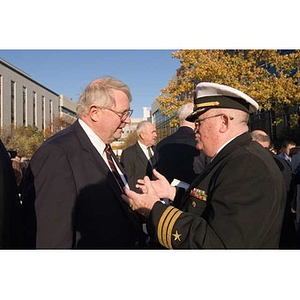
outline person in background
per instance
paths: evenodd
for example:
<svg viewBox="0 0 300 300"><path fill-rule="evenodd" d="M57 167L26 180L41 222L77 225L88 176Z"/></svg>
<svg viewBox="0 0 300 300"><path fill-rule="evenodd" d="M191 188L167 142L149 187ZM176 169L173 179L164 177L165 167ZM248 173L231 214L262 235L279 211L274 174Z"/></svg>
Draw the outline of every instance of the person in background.
<svg viewBox="0 0 300 300"><path fill-rule="evenodd" d="M154 124L148 121L141 121L137 126L136 131L138 138L137 142L133 145L123 150L121 156L120 161L125 171L130 189L139 192L139 190L135 186L139 178L142 178L146 175L152 179L152 172L154 163L153 158L155 149L154 145L157 137L156 128Z"/></svg>
<svg viewBox="0 0 300 300"><path fill-rule="evenodd" d="M248 130L249 114L257 111L258 105L256 101L242 92L229 86L212 83L201 82L196 87L193 113L186 118L196 124L195 133L198 149L202 150L211 160L205 169L193 182L185 192L180 188L172 187L164 176L154 170L157 180L151 182L146 175L143 180L139 180L139 186L144 194L139 194L124 188L123 200L134 210L148 217L148 231L151 237L156 239L163 246L170 249L177 248L238 249L278 248L286 198L286 190L283 177L271 155L257 143L253 141ZM161 202L160 198L168 198L173 201L174 205L166 205Z"/></svg>
<svg viewBox="0 0 300 300"><path fill-rule="evenodd" d="M273 143L271 144L269 149L272 153L277 155L278 153L277 149L275 148Z"/></svg>
<svg viewBox="0 0 300 300"><path fill-rule="evenodd" d="M124 127L131 122L130 116L133 112L130 108L131 94L127 85L112 77L103 77L94 80L86 87L79 99L77 106L78 120L70 126L45 141L32 157L22 182L22 196L24 216L24 248L53 249L69 249L73 248L90 249L128 249L143 248L145 237L138 217L121 198L123 186L127 184L122 168L110 147L110 143L120 138Z"/></svg>
<svg viewBox="0 0 300 300"><path fill-rule="evenodd" d="M280 153L279 152L278 156L285 160L291 165L291 163L290 150L296 146L296 143L292 141L287 140L283 142L281 146Z"/></svg>
<svg viewBox="0 0 300 300"><path fill-rule="evenodd" d="M178 111L179 127L177 131L159 142L156 147L155 158L155 169L160 173L165 176L170 183L175 179L177 179L186 183L190 184L195 177L202 172L207 163L207 159L203 152L197 149L194 130L195 128L195 124L186 120L187 116L193 112L193 103L188 103L181 106Z"/></svg>
<svg viewBox="0 0 300 300"><path fill-rule="evenodd" d="M22 170L22 174L24 175L29 164L30 160L30 159L26 157L22 157L21 160Z"/></svg>
<svg viewBox="0 0 300 300"><path fill-rule="evenodd" d="M280 249L294 249L295 247L296 233L294 221L295 217L293 211L295 192L295 186L293 186L292 177L292 170L288 162L272 152L271 148L271 140L268 134L261 130L255 130L251 132L252 139L262 145L265 149L269 151L276 163L282 174L285 181L287 193L286 196L286 205L285 209L283 222L279 246ZM294 149L292 147L291 151Z"/></svg>
<svg viewBox="0 0 300 300"><path fill-rule="evenodd" d="M148 121L142 121L137 125L136 132L138 138L137 142L133 145L123 150L121 155L120 162L124 169L128 180L129 188L137 192L141 192L137 187L136 189L137 180L144 177L146 174L149 178L153 179L153 170L154 160L155 146L154 146L157 137L156 128L154 124ZM160 245L152 241L149 236L146 227L146 218L140 216L140 220L142 223L143 232L147 235L146 244L146 248L158 248Z"/></svg>
<svg viewBox="0 0 300 300"><path fill-rule="evenodd" d="M296 183L293 179L294 189L295 187L295 193L293 201L292 212L294 213L295 217L295 229L296 233L295 244L295 248L300 249L300 182ZM300 147L296 146L290 150L291 162L291 166L293 174L294 175L299 173L300 159Z"/></svg>
<svg viewBox="0 0 300 300"><path fill-rule="evenodd" d="M13 158L12 157L11 161L14 172L16 179L17 186L19 187L20 184L23 176L22 166L21 161L17 160L19 159Z"/></svg>
<svg viewBox="0 0 300 300"><path fill-rule="evenodd" d="M21 223L19 223L21 220L21 206L18 194L16 180L12 166L10 155L0 139L0 249L14 249L20 247L21 229Z"/></svg>

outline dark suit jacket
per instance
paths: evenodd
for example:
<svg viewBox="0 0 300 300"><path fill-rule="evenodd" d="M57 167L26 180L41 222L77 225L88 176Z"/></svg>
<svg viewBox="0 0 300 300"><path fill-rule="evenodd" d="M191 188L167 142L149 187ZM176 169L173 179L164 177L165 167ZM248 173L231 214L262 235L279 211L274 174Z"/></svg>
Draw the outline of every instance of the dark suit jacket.
<svg viewBox="0 0 300 300"><path fill-rule="evenodd" d="M25 231L25 247L50 248L73 248L124 249L137 247L142 241L141 226L136 223L138 219L121 198L121 190L105 162L90 141L77 120L73 125L60 132L46 141L37 151L32 158L27 172L22 183Z"/></svg>
<svg viewBox="0 0 300 300"><path fill-rule="evenodd" d="M11 160L6 149L0 139L0 249L2 248L7 249L18 248L19 244L18 242L20 225L18 222L20 219L20 207L21 209L19 198L17 191L17 187L16 180L12 166Z"/></svg>
<svg viewBox="0 0 300 300"><path fill-rule="evenodd" d="M152 166L145 155L138 143L137 143L123 150L121 156L120 161L125 170L125 171L130 189L140 193L140 190L135 187L138 179L142 179L146 174L151 180L153 177L152 170ZM155 151L155 147L151 148ZM153 163L154 165L154 160Z"/></svg>
<svg viewBox="0 0 300 300"><path fill-rule="evenodd" d="M295 189L294 199L293 208L297 211L296 216L296 222L299 223L300 223L300 153L299 153L292 155L292 169L294 180L292 181L294 189Z"/></svg>
<svg viewBox="0 0 300 300"><path fill-rule="evenodd" d="M155 203L149 218L149 231L151 235L156 237L162 244L169 248L240 248L244 249L267 248L278 248L286 200L286 191L284 179L272 156L260 145L252 140L249 133L244 133L233 140L223 148L206 168L192 183L184 195L178 202L176 197L174 202L178 208L164 205L160 202Z"/></svg>
<svg viewBox="0 0 300 300"><path fill-rule="evenodd" d="M203 152L196 149L196 143L193 129L187 126L181 126L176 132L160 141L156 146L155 159L155 169L165 176L170 183L175 178L190 184L194 178L203 171L206 164L206 157Z"/></svg>
<svg viewBox="0 0 300 300"><path fill-rule="evenodd" d="M291 166L288 161L273 153L271 153L272 156L280 170L283 176L285 183L287 192L286 197L286 202L283 223L281 233L279 248L282 249L291 249L295 248L295 233L296 235L294 220L294 215L291 211L293 204L294 198L296 194L296 191L292 181L292 170Z"/></svg>

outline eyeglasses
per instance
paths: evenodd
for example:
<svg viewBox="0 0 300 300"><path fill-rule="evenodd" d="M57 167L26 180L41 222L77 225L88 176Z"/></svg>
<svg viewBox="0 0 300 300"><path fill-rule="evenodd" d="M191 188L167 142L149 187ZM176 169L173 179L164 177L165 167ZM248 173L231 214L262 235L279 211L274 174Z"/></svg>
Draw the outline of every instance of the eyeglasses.
<svg viewBox="0 0 300 300"><path fill-rule="evenodd" d="M111 111L117 115L118 117L119 115L120 120L123 122L129 117L132 115L133 111L133 109L128 110L124 112L118 112L112 109L104 107L99 107L97 108L104 109Z"/></svg>
<svg viewBox="0 0 300 300"><path fill-rule="evenodd" d="M209 116L205 118L201 119L199 119L195 120L195 128L196 128L200 127L204 120L212 118L222 116L225 114L216 114L218 115ZM235 119L233 117L229 116L229 119L231 120Z"/></svg>

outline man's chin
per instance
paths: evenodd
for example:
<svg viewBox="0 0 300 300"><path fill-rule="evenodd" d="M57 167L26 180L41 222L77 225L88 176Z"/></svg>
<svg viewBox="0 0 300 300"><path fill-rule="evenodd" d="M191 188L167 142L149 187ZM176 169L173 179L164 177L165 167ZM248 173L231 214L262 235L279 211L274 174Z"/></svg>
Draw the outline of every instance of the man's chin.
<svg viewBox="0 0 300 300"><path fill-rule="evenodd" d="M115 140L119 139L120 138L121 138L123 131L124 130L119 129L121 130L117 130L114 135Z"/></svg>

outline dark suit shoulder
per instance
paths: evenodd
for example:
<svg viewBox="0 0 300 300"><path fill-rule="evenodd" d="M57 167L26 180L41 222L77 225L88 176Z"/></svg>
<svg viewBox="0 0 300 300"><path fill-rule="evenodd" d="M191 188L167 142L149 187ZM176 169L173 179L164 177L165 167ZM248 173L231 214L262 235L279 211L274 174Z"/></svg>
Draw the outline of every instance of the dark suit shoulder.
<svg viewBox="0 0 300 300"><path fill-rule="evenodd" d="M157 145L157 151L158 151L163 147L166 145L176 143L174 144L180 143L189 145L194 146L196 146L196 144L194 132L190 127L186 126L181 126L177 131L161 140Z"/></svg>
<svg viewBox="0 0 300 300"><path fill-rule="evenodd" d="M142 150L138 143L133 144L135 145L130 146L122 151L121 157L127 156L126 157L133 155L136 155L137 153L142 152Z"/></svg>

